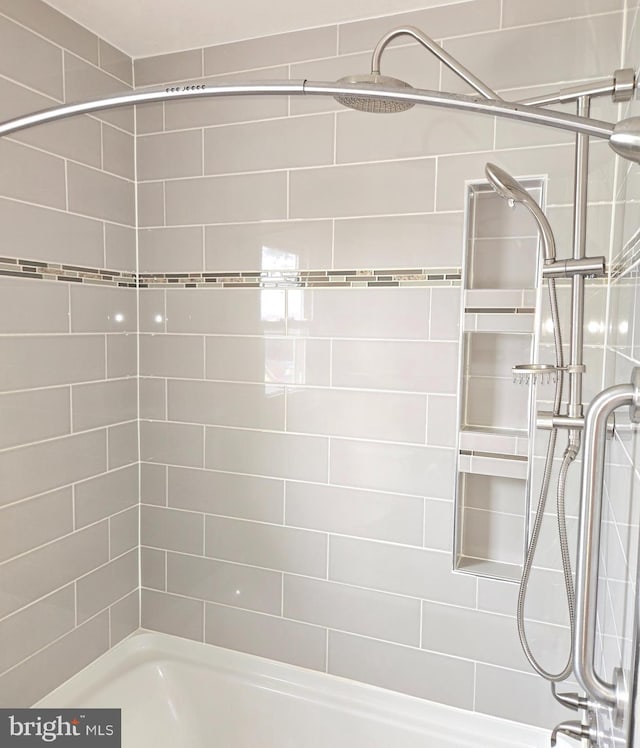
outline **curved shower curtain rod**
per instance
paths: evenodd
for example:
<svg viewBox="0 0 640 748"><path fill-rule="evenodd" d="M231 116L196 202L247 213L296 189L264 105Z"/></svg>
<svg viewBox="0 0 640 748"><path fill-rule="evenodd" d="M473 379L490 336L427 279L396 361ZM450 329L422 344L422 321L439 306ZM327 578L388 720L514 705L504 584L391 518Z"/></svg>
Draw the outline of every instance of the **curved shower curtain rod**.
<svg viewBox="0 0 640 748"><path fill-rule="evenodd" d="M536 106L421 89L377 86L366 86L359 84L281 80L237 83L196 84L138 93L131 93L50 108L0 123L0 137L31 127L72 116L131 105L200 98L251 95L303 95L324 96L355 95L360 97L440 107L505 118L566 130L609 141L612 149L629 160L640 162L640 118L631 118L616 124L604 121L562 113Z"/></svg>

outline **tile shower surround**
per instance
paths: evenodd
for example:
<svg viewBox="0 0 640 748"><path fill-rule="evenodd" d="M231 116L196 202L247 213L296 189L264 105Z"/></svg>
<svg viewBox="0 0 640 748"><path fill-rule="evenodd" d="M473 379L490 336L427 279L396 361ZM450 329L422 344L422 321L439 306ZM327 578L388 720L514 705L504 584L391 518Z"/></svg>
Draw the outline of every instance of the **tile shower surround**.
<svg viewBox="0 0 640 748"><path fill-rule="evenodd" d="M480 711L547 726L567 716L521 655L514 621L516 585L450 572L460 289L426 282L415 288L152 288L140 290L140 380L142 487L142 626L260 654ZM465 180L482 179L485 161L494 160L516 175L547 176L547 209L561 247L570 242L573 142L566 134L432 110L381 119L345 110L330 99L294 97L159 105L138 111L139 273L174 274L342 271L359 268L455 268L461 264ZM619 67L623 2L605 2L590 19L581 4L544 3L532 17L529 3L481 1L135 61L136 85L176 84L227 79L333 79L368 67L371 49L384 30L410 22L428 31L481 77L515 98ZM527 611L530 631L549 668L559 666L567 640L554 545L547 540ZM599 254L610 242L615 161L604 144L592 144L588 251ZM385 53L385 72L426 88L464 89L415 44L396 44ZM602 338L587 335L591 367L590 392L600 388ZM516 47L537 63L524 69L503 66ZM489 219L481 232L488 241L509 233ZM597 102L593 116L616 119L610 104ZM579 39L597 36L587 61ZM536 240L530 221L521 242Z"/></svg>
<svg viewBox="0 0 640 748"><path fill-rule="evenodd" d="M29 705L139 626L138 559L138 426L136 340L137 312L134 290L112 286L116 276L127 286L135 268L134 164L134 113L122 111L69 120L0 141L0 221L2 225L0 272L0 535L0 705ZM132 60L38 0L0 1L0 115L2 119L61 103L132 88ZM91 286L81 276L87 268L112 268L112 273L97 273Z"/></svg>
<svg viewBox="0 0 640 748"><path fill-rule="evenodd" d="M517 174L549 174L548 212L560 242L569 236L572 144L568 135L439 112L409 112L402 121L346 112L328 99L264 99L147 106L136 113L139 278L160 279L159 287L139 290L140 369L136 368L135 338L116 319L134 296L132 289L100 288L102 277L63 282L12 278L2 281L23 304L31 287L49 305L52 287L72 294L70 342L55 327L55 314L44 314L38 335L20 328L24 315L6 317L25 338L23 360L58 355L62 365L43 386L38 366L6 375L36 393L71 388L74 426L96 440L105 432L114 469L93 479L58 470L60 502L72 492L80 533L73 559L96 549L109 511L113 561L96 569L95 585L84 584L86 569L62 564L74 578L47 598L34 579L27 585L38 601L0 622L20 630L48 604L74 609L73 632L64 637L72 617L62 615L57 643L16 635L24 662L0 679L0 696L31 682L33 670L53 670L72 647L80 649L86 662L109 645L105 626L110 614L112 642L130 630L114 614L135 608L135 594L107 608L131 572L122 517L130 516L138 454L134 420L113 424L130 377L139 376L143 625L292 662L469 708L547 726L565 716L524 662L515 638L515 585L451 573L452 494L459 295L457 281L420 277L418 287L343 288L175 288L181 278L281 272L309 278L321 271L331 280L358 269L444 274L460 265L464 179L477 179L490 158ZM477 0L412 13L135 61L137 86L220 77L332 79L367 65L371 47L384 30L404 22L422 27L493 85L515 96L618 68L623 16L621 0L600 0L592 17L578 4ZM48 131L26 133L16 156L17 187L0 206L13 256L55 265L136 273L127 181L134 175L125 110L80 120L89 131L98 120L108 176L98 187L95 154L73 155L67 168L68 196L54 203L28 160ZM593 144L589 240L596 246L611 233L614 160L604 144ZM458 83L412 44L389 49L387 73L408 78L418 86L458 90ZM531 631L550 659L559 659L565 631L544 587L534 588ZM102 348L111 395L97 408L92 355L70 353L82 334ZM530 51L538 64L515 70L501 64L513 46ZM17 501L3 511L25 512L52 493L47 486L23 486L36 497ZM91 66L73 79L76 86L91 80L93 96L106 90ZM71 121L60 126L56 148L81 147L86 138L65 136ZM587 58L574 42L593 32L600 42ZM67 22L56 15L50 31L67 40ZM63 396L39 427L64 416ZM74 450L49 463L77 467ZM0 85L15 86L0 62ZM17 8L0 2L0 13L25 13ZM55 158L48 178L61 185ZM600 103L595 116L616 118ZM56 670L44 690L66 674ZM543 572L555 580L552 560ZM97 588L109 599L91 599Z"/></svg>

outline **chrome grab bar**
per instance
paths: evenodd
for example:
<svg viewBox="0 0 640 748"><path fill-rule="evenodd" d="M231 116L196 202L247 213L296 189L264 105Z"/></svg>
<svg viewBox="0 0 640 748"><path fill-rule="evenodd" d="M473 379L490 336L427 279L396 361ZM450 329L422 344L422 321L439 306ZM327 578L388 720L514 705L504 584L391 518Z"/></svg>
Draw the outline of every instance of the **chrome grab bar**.
<svg viewBox="0 0 640 748"><path fill-rule="evenodd" d="M616 669L613 683L606 682L596 673L594 663L596 625L598 573L600 545L605 449L608 417L617 408L628 405L631 422L640 423L640 366L633 370L630 384L613 386L600 392L589 405L585 416L584 441L576 583L576 618L574 652L574 669L578 681L587 694L590 700L613 709L615 721L621 720L626 698L621 669Z"/></svg>

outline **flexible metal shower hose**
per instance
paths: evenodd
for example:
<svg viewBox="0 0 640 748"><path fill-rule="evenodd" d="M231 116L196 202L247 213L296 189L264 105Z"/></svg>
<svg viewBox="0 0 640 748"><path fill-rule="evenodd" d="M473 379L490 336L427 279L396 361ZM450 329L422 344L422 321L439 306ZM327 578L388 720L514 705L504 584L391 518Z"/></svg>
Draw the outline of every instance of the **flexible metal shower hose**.
<svg viewBox="0 0 640 748"><path fill-rule="evenodd" d="M544 669L536 659L528 642L525 627L525 602L532 568L539 540L548 494L557 440L557 429L553 428L550 433L547 448L544 471L534 523L527 551L519 590L517 608L517 625L519 638L527 659L535 671L548 681L557 682L565 679L572 673L573 649L573 634L575 623L575 596L566 526L565 495L566 481L569 467L577 455L580 445L579 431L569 431L569 442L564 454L558 480L557 495L557 513L558 531L571 637L571 643L567 663L559 673L552 673ZM564 363L555 281L549 278L548 285L555 348L556 366L563 367ZM563 384L563 373L560 369L557 374L553 408L554 415L558 415L561 408Z"/></svg>

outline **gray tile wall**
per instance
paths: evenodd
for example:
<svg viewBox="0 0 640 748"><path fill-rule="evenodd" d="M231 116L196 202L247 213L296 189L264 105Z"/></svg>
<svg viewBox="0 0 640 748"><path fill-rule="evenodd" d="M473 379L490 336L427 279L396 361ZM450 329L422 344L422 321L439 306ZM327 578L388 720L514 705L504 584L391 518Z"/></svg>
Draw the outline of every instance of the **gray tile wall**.
<svg viewBox="0 0 640 748"><path fill-rule="evenodd" d="M137 317L135 290L6 277L0 278L0 571L0 705L26 707L138 627L138 484L136 347ZM3 230L1 257L135 271L133 112L123 112L68 120L3 139L0 202ZM128 57L38 0L0 3L0 116L4 119L51 105L132 89L132 63Z"/></svg>
<svg viewBox="0 0 640 748"><path fill-rule="evenodd" d="M137 308L133 290L4 278L0 335L0 409L6 426L0 435L0 633L10 645L0 658L0 704L26 706L138 626L138 473L142 500L142 620L143 626L318 669L470 709L549 727L564 715L523 659L515 639L515 585L451 573L459 288L454 285L380 289L144 289ZM125 270L135 270L134 165L138 170L139 269L156 272L454 267L461 263L464 180L482 178L485 161L494 160L518 176L548 175L548 213L561 242L570 234L572 145L565 134L427 110L380 120L344 110L329 99L271 98L153 105L137 112L118 110L34 130L1 142L0 209L6 240L2 256ZM38 1L0 0L0 116L9 117L66 100L96 97L140 86L224 77L332 79L367 68L371 48L386 28L411 23L422 27L501 92L514 98L619 68L624 18L630 51L636 11L619 0L568 3L473 0L404 14L135 61ZM607 591L601 611L605 667L628 651L630 569L634 567L633 517L619 498L635 491L634 444L620 436L611 457L605 572ZM637 224L633 182L614 160L604 144L593 144L589 239L628 243ZM607 381L623 381L637 353L634 342L635 281L629 273L611 287L605 378L602 332L590 340L591 394ZM563 620L557 565L550 559L538 573L528 613L534 638L549 659L562 659ZM385 54L385 71L427 88L460 86L415 44L399 43ZM595 116L617 119L610 106L597 104ZM590 299L597 324L605 296ZM514 48L528 64L510 65ZM137 390L137 332L140 336L140 378ZM138 134L138 163L133 165L134 129ZM138 406L142 419L138 459Z"/></svg>
<svg viewBox="0 0 640 748"><path fill-rule="evenodd" d="M142 426L142 626L283 660L478 711L549 727L566 716L520 654L514 621L516 585L451 572L459 288L434 284L420 288L352 289L146 289L140 293ZM493 160L517 176L548 176L548 212L560 241L570 237L573 145L566 134L427 110L378 119L343 109L332 100L291 97L157 105L139 112L138 161L141 271L156 272L454 267L461 263L464 181L482 178L485 161ZM364 21L135 61L135 81L140 86L229 78L333 79L368 68L371 47L385 30L408 22L419 26L513 99L619 68L623 1L555 3L471 0L387 18ZM546 583L534 589L528 614L535 639L551 665L564 657L564 623L555 558L540 574ZM383 71L427 88L460 88L417 44L399 42L385 54ZM615 161L604 144L592 145L590 235L609 238ZM616 119L612 106L598 103L595 116ZM602 356L596 360L595 393L601 382ZM512 64L515 49L524 64Z"/></svg>
<svg viewBox="0 0 640 748"><path fill-rule="evenodd" d="M604 516L598 597L598 667L604 679L612 681L615 668L622 667L627 686L632 687L631 675L635 656L634 637L639 623L636 618L640 514L637 509L640 495L640 451L637 433L631 430L626 411L622 409L616 412L618 430L615 438L608 446L605 475ZM621 274L610 284L606 336L606 362L604 382L606 386L628 382L632 367L640 365L640 279L638 275L638 241L637 234L640 217L640 206L632 172L625 163L619 162L616 184L617 209L614 241L611 248L611 259L621 266ZM627 2L623 63L627 66L639 65L640 17L635 3ZM601 711L598 716L603 731L616 741L624 737L629 724L628 716L623 726L614 726L609 712ZM636 101L623 107L623 116L637 116L640 110Z"/></svg>

